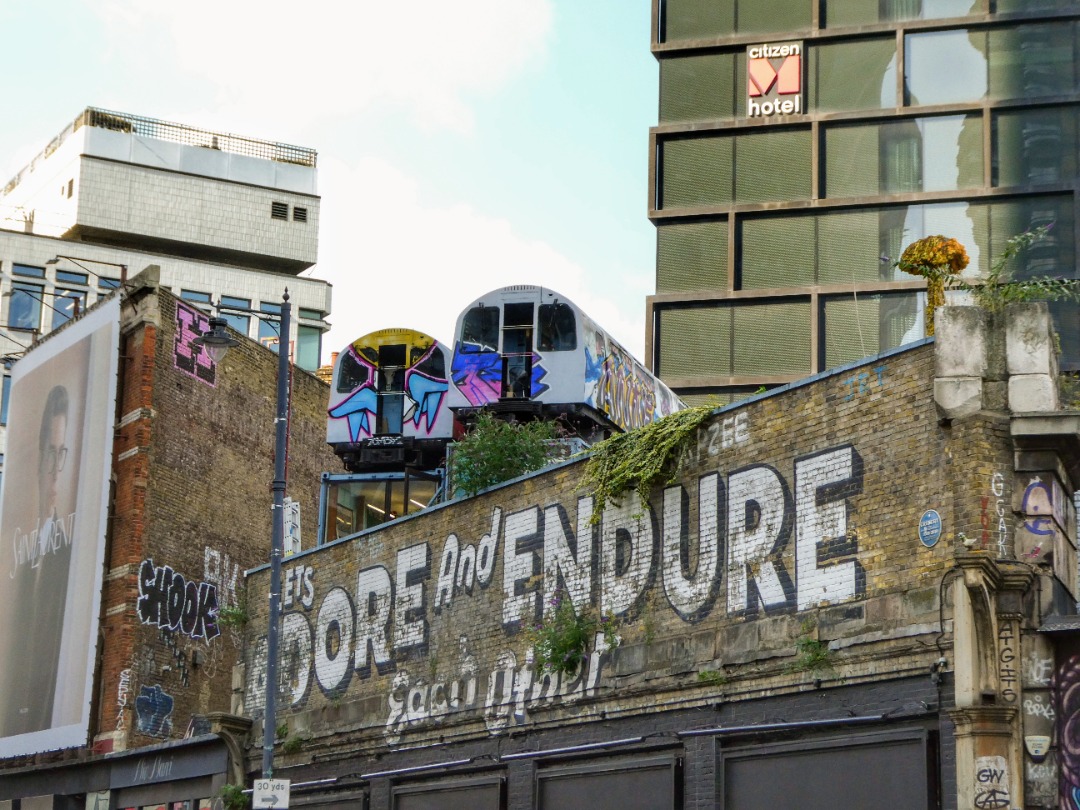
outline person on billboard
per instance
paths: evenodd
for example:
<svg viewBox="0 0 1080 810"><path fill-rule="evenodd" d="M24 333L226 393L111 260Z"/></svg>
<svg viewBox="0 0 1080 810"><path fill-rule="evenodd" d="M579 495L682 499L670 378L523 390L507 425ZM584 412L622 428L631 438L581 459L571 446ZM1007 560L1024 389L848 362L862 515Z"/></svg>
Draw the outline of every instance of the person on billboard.
<svg viewBox="0 0 1080 810"><path fill-rule="evenodd" d="M0 716L0 735L5 736L44 729L50 726L54 702L68 580L75 512L61 511L58 481L68 458L69 396L66 386L56 385L50 390L43 408L38 437L37 497L37 517L29 532L17 531L14 547L15 566L10 575L17 603L28 627L34 628L33 636L25 639L22 653L6 662L8 679L4 687L3 710Z"/></svg>

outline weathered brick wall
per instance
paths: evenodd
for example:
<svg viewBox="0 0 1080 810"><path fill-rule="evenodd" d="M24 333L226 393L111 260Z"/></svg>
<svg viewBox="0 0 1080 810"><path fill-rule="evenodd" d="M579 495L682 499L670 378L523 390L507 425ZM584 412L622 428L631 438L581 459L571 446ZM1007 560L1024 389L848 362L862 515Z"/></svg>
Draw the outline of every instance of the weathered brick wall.
<svg viewBox="0 0 1080 810"><path fill-rule="evenodd" d="M242 649L244 626L218 622L217 609L227 606L243 608L243 572L269 558L277 355L252 341L243 341L216 367L189 353L189 340L206 325L197 323L199 313L164 290L154 287L137 290L125 306L121 366L121 389L114 469L114 511L105 597L104 641L97 718L99 747L132 747L183 736L192 717L231 709L232 670ZM339 463L324 442L326 385L307 373L294 368L288 495L299 501L306 544L314 544L320 473Z"/></svg>
<svg viewBox="0 0 1080 810"><path fill-rule="evenodd" d="M942 628L938 593L961 543L957 532L980 538L982 497L1008 455L1005 429L989 417L975 416L959 427L939 423L932 396L933 346L921 345L716 414L701 428L674 485L654 491L647 508L628 497L591 526L591 498L579 488L584 463L573 463L302 555L285 565L282 661L287 692L279 702L279 718L296 742L280 761L294 763L550 728L567 729L578 722L714 704L719 693L729 703L906 677L928 681L928 668L950 644L949 627ZM560 591L578 606L615 614L622 643L610 651L601 642L578 675L562 678L533 668L526 631L545 602ZM246 710L260 716L266 647L260 638L248 648ZM264 627L268 573L264 568L247 580L256 627ZM940 542L929 548L919 541L920 518L933 508L944 526ZM826 660L813 667L811 653Z"/></svg>

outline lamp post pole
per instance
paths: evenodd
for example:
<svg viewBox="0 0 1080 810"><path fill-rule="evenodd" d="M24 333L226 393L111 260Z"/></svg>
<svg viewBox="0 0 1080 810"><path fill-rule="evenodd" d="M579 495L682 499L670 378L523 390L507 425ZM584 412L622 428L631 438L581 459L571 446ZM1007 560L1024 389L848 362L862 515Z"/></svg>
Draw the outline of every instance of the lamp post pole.
<svg viewBox="0 0 1080 810"><path fill-rule="evenodd" d="M266 648L265 693L262 774L264 779L272 779L274 746L276 731L276 704L279 687L278 660L280 617L281 576L284 540L284 501L286 485L287 425L288 412L289 342L291 323L291 305L287 289L282 300L278 348L277 411L275 421L275 467L272 485L273 496L268 634Z"/></svg>
<svg viewBox="0 0 1080 810"><path fill-rule="evenodd" d="M284 504L288 434L289 376L290 368L289 353L291 322L291 307L287 287L282 296L279 325L274 464L271 549L270 565L271 573L268 625L266 649L264 720L262 762L262 775L264 779L272 779L274 744L276 733L276 705L280 682L278 673L279 653L281 574L284 540ZM226 319L219 316L209 318L209 331L194 339L191 343L200 350L205 348L213 363L220 363L226 351L240 342L228 335Z"/></svg>

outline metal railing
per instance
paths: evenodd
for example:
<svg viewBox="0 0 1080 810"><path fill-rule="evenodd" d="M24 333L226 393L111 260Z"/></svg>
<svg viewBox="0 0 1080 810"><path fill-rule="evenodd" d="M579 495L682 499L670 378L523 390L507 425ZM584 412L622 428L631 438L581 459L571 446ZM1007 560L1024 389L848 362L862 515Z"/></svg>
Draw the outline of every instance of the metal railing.
<svg viewBox="0 0 1080 810"><path fill-rule="evenodd" d="M58 149L68 137L83 126L87 126L139 135L145 137L280 162L315 168L318 155L314 149L235 135L145 117L88 107L83 111L28 164L5 185L2 194L8 194L42 161Z"/></svg>

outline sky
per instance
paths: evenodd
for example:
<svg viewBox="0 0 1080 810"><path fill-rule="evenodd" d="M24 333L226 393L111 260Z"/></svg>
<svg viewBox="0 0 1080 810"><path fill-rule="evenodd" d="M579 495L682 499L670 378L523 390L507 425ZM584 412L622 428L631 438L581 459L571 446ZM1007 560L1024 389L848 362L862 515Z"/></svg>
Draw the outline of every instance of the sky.
<svg viewBox="0 0 1080 810"><path fill-rule="evenodd" d="M391 327L414 328L450 344L456 315L481 294L510 283L548 286L575 303L643 360L645 296L655 291L655 230L647 218L648 128L656 123L658 68L649 48L650 0L422 0L392 3L258 0L186 0L180 4L139 0L4 0L0 5L7 116L0 130L0 178L12 177L87 105L317 149L321 203L319 263L305 274L333 283L332 327L323 344L323 359L368 332Z"/></svg>

